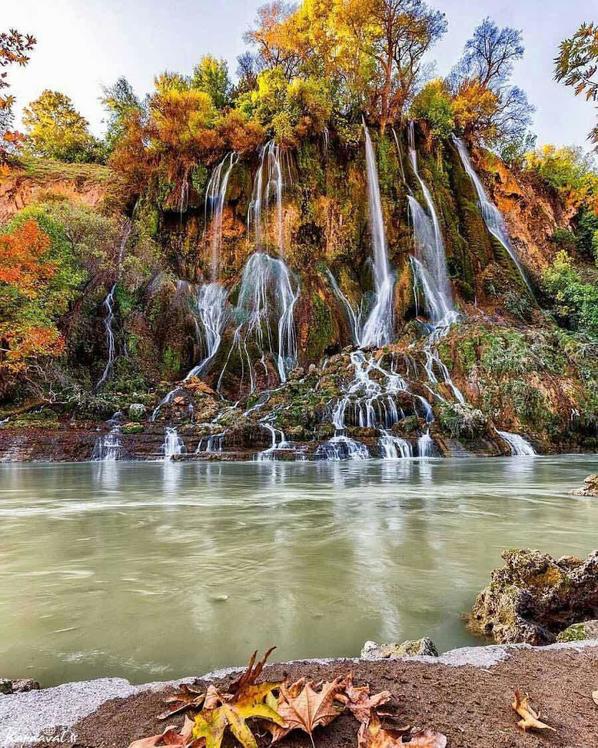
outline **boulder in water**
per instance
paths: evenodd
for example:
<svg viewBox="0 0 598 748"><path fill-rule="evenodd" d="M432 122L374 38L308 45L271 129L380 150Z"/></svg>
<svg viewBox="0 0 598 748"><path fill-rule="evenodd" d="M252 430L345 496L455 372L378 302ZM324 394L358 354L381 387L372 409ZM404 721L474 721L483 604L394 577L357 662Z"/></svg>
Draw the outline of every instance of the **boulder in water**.
<svg viewBox="0 0 598 748"><path fill-rule="evenodd" d="M598 497L598 474L590 474L584 481L584 486L578 489L571 490L572 495L591 497Z"/></svg>
<svg viewBox="0 0 598 748"><path fill-rule="evenodd" d="M505 566L492 572L490 585L479 594L469 617L469 626L474 632L491 638L497 643L527 643L533 645L544 645L554 643L559 633L573 624L594 618L598 612L598 551L594 551L584 560L569 556L556 560L549 555L536 550L525 549L521 550L511 549L502 553Z"/></svg>
<svg viewBox="0 0 598 748"><path fill-rule="evenodd" d="M432 656L437 657L439 654L434 642L427 636L417 640L408 640L401 643L378 644L372 641L366 642L362 648L361 657L365 659L373 660L388 659L395 659L408 656Z"/></svg>
<svg viewBox="0 0 598 748"><path fill-rule="evenodd" d="M21 693L40 689L40 684L36 681L32 679L19 679L13 680L0 678L0 695L5 694L3 695Z"/></svg>

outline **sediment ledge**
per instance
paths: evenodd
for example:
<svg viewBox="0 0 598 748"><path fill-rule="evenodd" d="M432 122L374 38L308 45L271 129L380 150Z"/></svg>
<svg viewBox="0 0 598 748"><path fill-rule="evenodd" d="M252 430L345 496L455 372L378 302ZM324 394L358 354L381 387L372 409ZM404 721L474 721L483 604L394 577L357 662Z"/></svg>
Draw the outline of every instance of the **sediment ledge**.
<svg viewBox="0 0 598 748"><path fill-rule="evenodd" d="M372 661L360 659L310 660L275 664L267 667L264 674L267 679L309 677L315 680L329 679L352 670L356 682L369 682L374 690L388 689L392 692L394 709L402 724L439 730L446 735L450 748L502 748L548 746L583 748L598 745L598 706L592 701L592 693L598 686L598 639L537 648L526 645L476 647L453 650L439 657L412 657L393 660ZM163 708L163 700L181 681L132 685L120 678L66 684L52 688L0 697L0 748L39 748L47 744L83 748L126 748L132 740L160 732L164 726L155 717ZM545 721L557 730L552 734L524 733L517 727L517 718L510 705L515 687L527 692ZM316 733L317 748L357 745L352 718L342 716L323 731ZM225 681L239 669L228 669L184 680L188 682ZM284 740L284 745L295 748L309 745L308 737L293 733ZM264 737L259 746L268 744Z"/></svg>

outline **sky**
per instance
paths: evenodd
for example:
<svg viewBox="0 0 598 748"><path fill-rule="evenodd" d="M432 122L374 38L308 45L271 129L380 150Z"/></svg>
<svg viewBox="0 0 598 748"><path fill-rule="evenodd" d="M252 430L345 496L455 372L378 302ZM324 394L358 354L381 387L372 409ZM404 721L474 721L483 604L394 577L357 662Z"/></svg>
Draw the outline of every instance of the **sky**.
<svg viewBox="0 0 598 748"><path fill-rule="evenodd" d="M47 87L69 94L97 135L103 131L103 114L99 99L102 86L111 84L120 76L126 76L140 96L151 89L154 75L164 70L187 73L204 53L211 53L228 61L231 72L236 70L236 57L246 48L241 36L254 20L256 9L264 0L19 0L15 2L0 0L0 30L14 28L36 35L38 43L27 68L9 70L9 81L17 102L16 112L19 117L21 107L38 96ZM447 35L432 49L429 59L436 60L438 74L446 74L459 57L465 42L476 25L486 16L490 16L500 25L510 25L522 30L526 47L525 58L515 67L514 82L525 90L536 109L534 129L540 143L587 145L586 138L594 123L594 110L591 104L573 94L572 90L552 80L553 60L562 39L573 34L582 21L598 20L598 0L459 0L429 0L429 4L446 13L449 26Z"/></svg>

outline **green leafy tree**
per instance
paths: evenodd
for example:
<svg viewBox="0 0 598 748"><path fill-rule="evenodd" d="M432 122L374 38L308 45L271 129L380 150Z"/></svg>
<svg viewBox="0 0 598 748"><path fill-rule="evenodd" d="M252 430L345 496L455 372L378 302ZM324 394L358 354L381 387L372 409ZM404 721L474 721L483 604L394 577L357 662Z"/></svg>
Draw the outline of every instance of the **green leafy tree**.
<svg viewBox="0 0 598 748"><path fill-rule="evenodd" d="M555 76L556 80L574 88L575 95L585 94L586 100L598 101L598 23L584 23L572 37L564 40L560 46L559 54L555 61ZM598 150L598 123L589 136Z"/></svg>
<svg viewBox="0 0 598 748"><path fill-rule="evenodd" d="M205 55L195 67L191 79L191 87L198 90L209 94L215 107L221 110L230 103L231 83L229 77L227 63L223 60L219 60L210 55Z"/></svg>
<svg viewBox="0 0 598 748"><path fill-rule="evenodd" d="M571 257L562 249L557 255L553 263L543 274L543 281L545 289L552 300L554 313L564 326L585 333L594 338L598 339L598 286L593 283L585 283L573 265Z"/></svg>
<svg viewBox="0 0 598 748"><path fill-rule="evenodd" d="M452 99L445 83L441 78L428 82L415 97L410 109L410 114L413 119L424 119L429 123L432 131L436 136L444 138L449 137L455 126L452 104Z"/></svg>
<svg viewBox="0 0 598 748"><path fill-rule="evenodd" d="M131 85L126 78L120 77L112 86L104 87L101 101L108 115L105 139L108 152L112 152L119 139L123 137L126 127L127 121L133 114L142 111L141 103L135 94Z"/></svg>
<svg viewBox="0 0 598 748"><path fill-rule="evenodd" d="M69 162L88 162L99 160L101 154L98 142L90 132L88 122L75 108L70 98L60 92L44 90L39 98L29 104L23 111L23 122L26 128L27 150L34 155Z"/></svg>

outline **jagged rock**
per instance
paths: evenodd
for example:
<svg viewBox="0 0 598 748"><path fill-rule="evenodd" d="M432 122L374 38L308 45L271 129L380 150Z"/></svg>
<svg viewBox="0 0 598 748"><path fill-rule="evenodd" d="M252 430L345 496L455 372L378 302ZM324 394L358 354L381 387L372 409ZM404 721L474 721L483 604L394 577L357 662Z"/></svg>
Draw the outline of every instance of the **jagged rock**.
<svg viewBox="0 0 598 748"><path fill-rule="evenodd" d="M128 409L128 416L130 421L140 421L144 419L146 414L146 406L141 403L132 403Z"/></svg>
<svg viewBox="0 0 598 748"><path fill-rule="evenodd" d="M584 481L584 486L578 489L571 490L571 494L574 495L592 497L598 497L598 474L590 474Z"/></svg>
<svg viewBox="0 0 598 748"><path fill-rule="evenodd" d="M372 641L367 641L364 645L361 652L361 657L365 659L377 660L382 659L394 659L407 656L439 656L438 651L433 641L427 637L416 640L408 640L401 643L378 644Z"/></svg>
<svg viewBox="0 0 598 748"><path fill-rule="evenodd" d="M515 643L520 642L536 645L545 645L555 642L559 632L573 624L597 617L598 609L598 551L594 551L583 561L574 557L565 557L557 561L550 556L539 551L526 549L520 550L513 549L503 552L502 557L507 565L492 572L490 585L478 595L469 618L469 626L474 632L491 638L498 643Z"/></svg>
<svg viewBox="0 0 598 748"><path fill-rule="evenodd" d="M580 623L573 624L560 633L557 637L557 642L564 642L579 641L589 639L598 639L598 620L591 620Z"/></svg>
<svg viewBox="0 0 598 748"><path fill-rule="evenodd" d="M13 680L0 678L0 694L8 695L9 694L21 693L40 689L40 684L32 679L19 679Z"/></svg>

